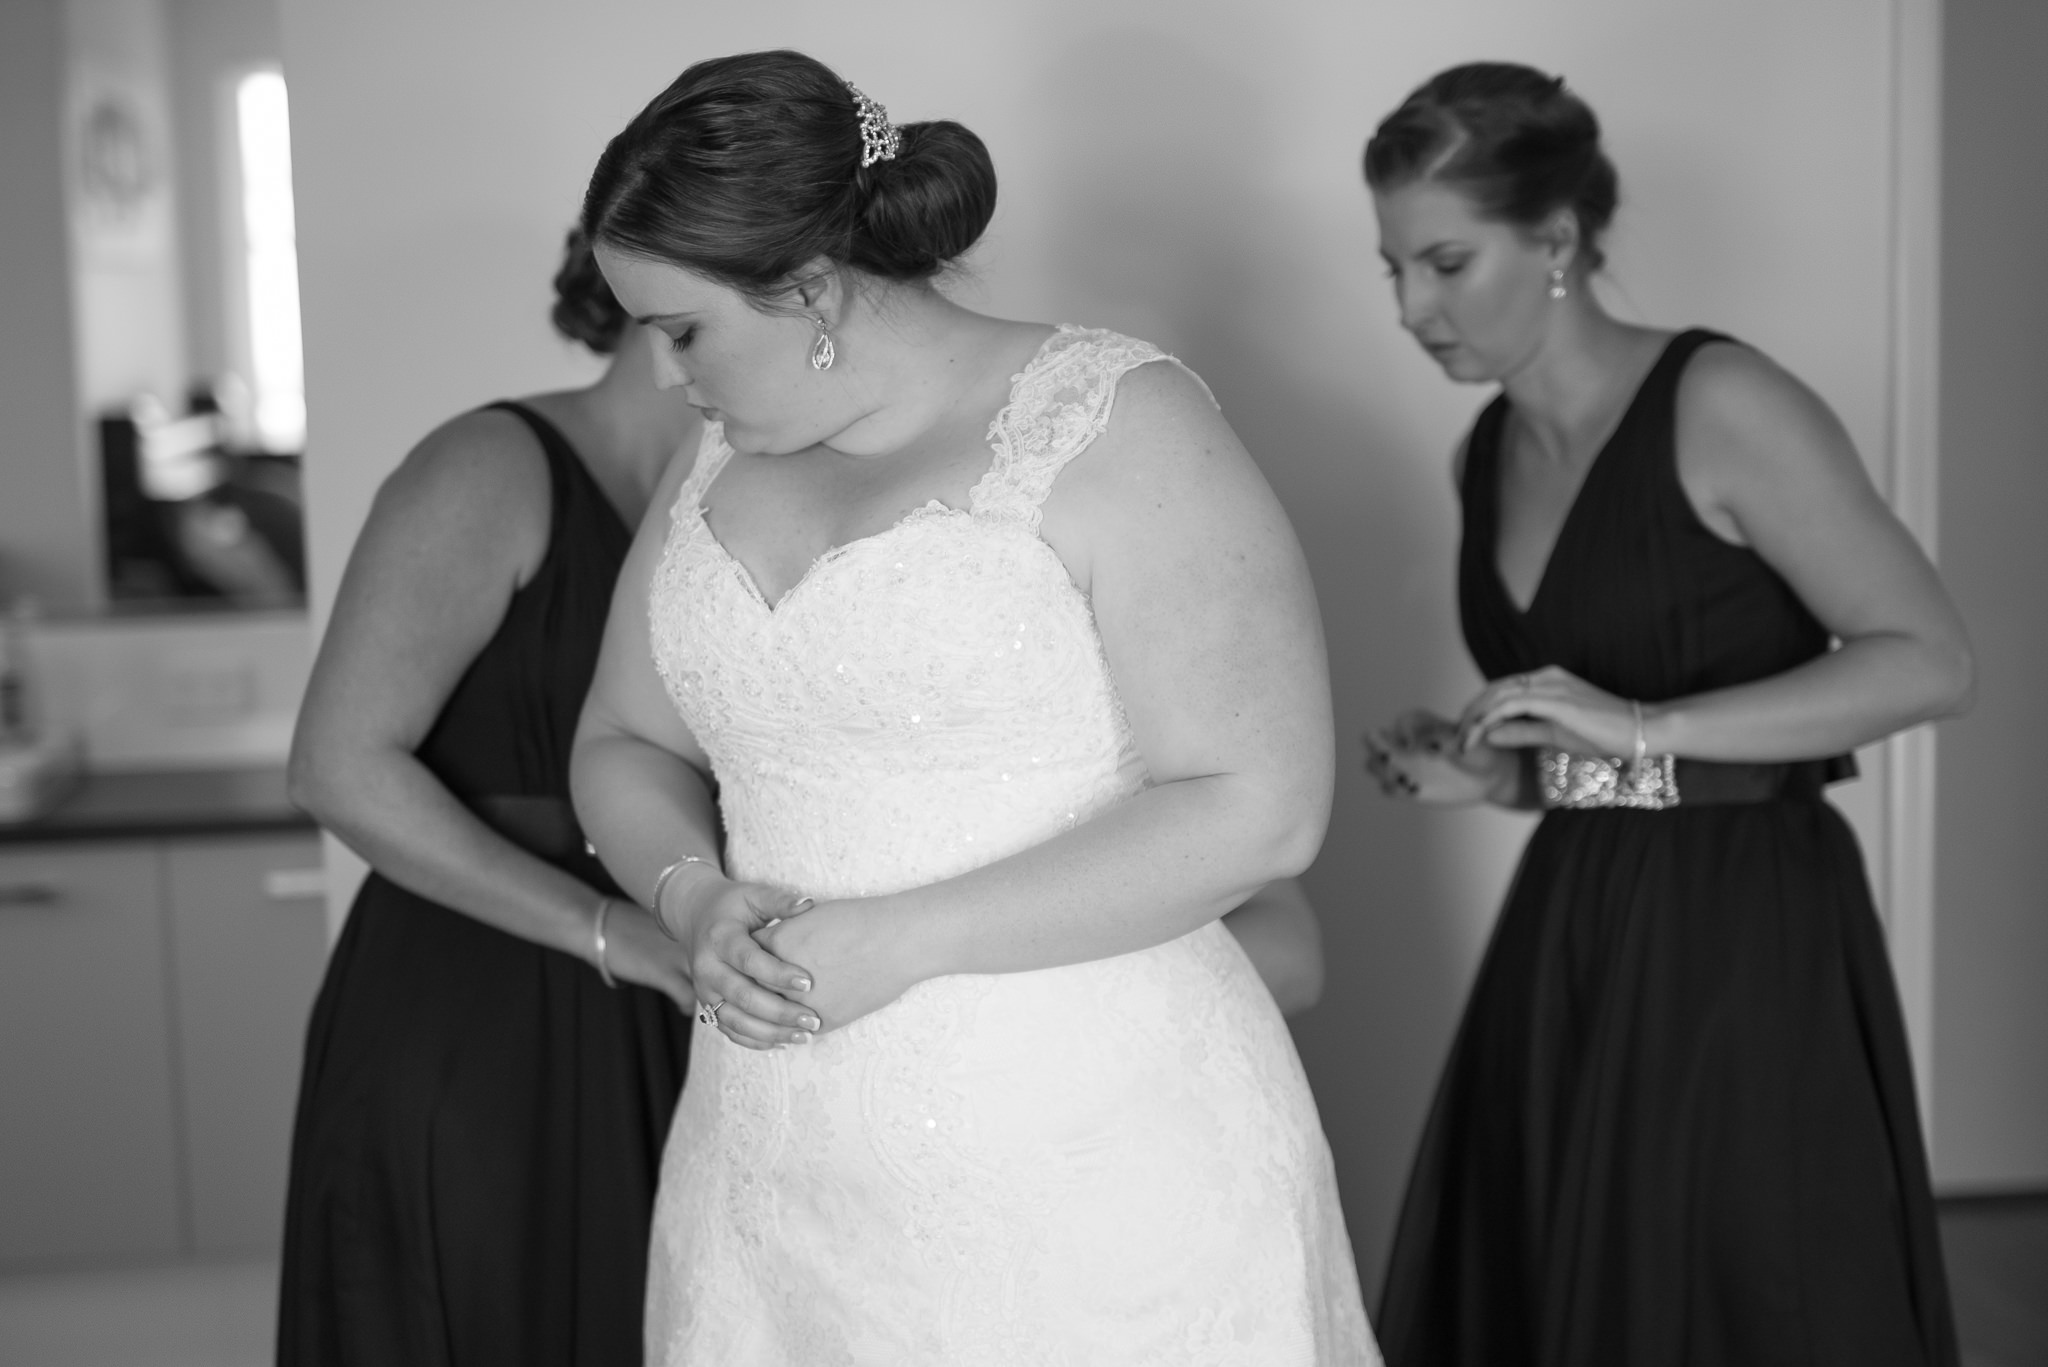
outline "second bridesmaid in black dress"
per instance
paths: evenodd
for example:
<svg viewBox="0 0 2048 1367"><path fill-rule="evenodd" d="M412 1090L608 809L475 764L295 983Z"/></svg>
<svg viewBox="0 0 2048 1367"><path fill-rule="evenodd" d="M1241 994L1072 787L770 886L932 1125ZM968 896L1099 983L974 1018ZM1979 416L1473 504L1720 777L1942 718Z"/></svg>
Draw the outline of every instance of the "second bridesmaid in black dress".
<svg viewBox="0 0 2048 1367"><path fill-rule="evenodd" d="M353 553L301 716L290 767L295 799L372 864L331 961L310 1025L293 1149L282 1273L278 1362L286 1367L628 1367L639 1363L647 1244L658 1163L688 1058L690 990L680 952L587 854L568 801L569 750L623 556L657 479L700 420L685 402L653 385L650 334L626 322L581 238L573 238L557 286L557 328L614 359L595 386L494 405L457 418L427 437L383 487Z"/></svg>
<svg viewBox="0 0 2048 1367"><path fill-rule="evenodd" d="M1853 772L1850 750L1967 705L1972 663L1961 626L1928 562L1876 494L1841 426L1817 396L1756 352L1714 333L1630 327L1606 315L1587 287L1617 192L1591 111L1557 81L1519 65L1479 64L1440 73L1381 124L1365 155L1386 258L1406 327L1454 380L1501 385L1457 455L1464 524L1458 598L1467 647L1490 682L1455 720L1414 712L1369 742L1369 762L1389 792L1435 801L1483 800L1546 808L1500 915L1424 1133L1400 1220L1377 1327L1392 1367L1953 1367L1957 1354L1901 1015L1857 845L1822 788Z"/></svg>

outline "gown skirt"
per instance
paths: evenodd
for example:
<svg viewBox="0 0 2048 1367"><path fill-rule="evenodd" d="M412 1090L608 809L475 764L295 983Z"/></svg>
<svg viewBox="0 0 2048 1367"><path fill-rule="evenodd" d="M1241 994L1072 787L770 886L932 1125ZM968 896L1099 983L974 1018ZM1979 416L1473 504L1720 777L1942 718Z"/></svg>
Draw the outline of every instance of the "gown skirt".
<svg viewBox="0 0 2048 1367"><path fill-rule="evenodd" d="M1483 963L1419 1152L1377 1325L1390 1364L1953 1364L1949 1317L1899 1005L1855 838L1836 808L1817 798L1664 812L1560 811L1546 816L1532 839Z"/></svg>
<svg viewBox="0 0 2048 1367"><path fill-rule="evenodd" d="M688 1030L667 998L637 987L608 990L586 963L498 931L372 874L353 907L310 1024L287 1232L290 1278L282 1303L282 1363L331 1364L637 1364L647 1239L660 1150L685 1068Z"/></svg>

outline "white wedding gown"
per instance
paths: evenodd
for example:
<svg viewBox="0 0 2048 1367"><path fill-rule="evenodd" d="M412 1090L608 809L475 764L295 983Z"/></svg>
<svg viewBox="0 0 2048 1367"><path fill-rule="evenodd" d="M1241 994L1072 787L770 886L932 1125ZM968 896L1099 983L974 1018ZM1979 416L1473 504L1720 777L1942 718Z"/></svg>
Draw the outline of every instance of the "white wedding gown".
<svg viewBox="0 0 2048 1367"><path fill-rule="evenodd" d="M1376 1364L1317 1109L1280 1013L1229 932L1214 922L1171 943L1107 960L1003 976L943 976L808 1046L754 1053L700 1028L662 1169L649 1268L647 1362L675 1367L903 1367ZM1086 601L1038 530L1039 507L1062 466L1106 427L1119 376L1163 353L1112 333L1062 328L1033 357L989 431L995 460L963 511L933 502L886 530L828 553L772 608L702 519L699 498L733 452L713 426L677 502L649 604L654 657L670 695L715 765L731 874L825 899L881 894L945 879L1053 837L1139 791L1147 783Z"/></svg>

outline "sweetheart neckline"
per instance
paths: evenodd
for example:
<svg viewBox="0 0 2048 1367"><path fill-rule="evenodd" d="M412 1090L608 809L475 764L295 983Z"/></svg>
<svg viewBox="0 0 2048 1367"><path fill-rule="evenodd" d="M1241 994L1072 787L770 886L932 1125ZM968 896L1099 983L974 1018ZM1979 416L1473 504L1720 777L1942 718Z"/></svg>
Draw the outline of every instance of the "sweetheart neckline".
<svg viewBox="0 0 2048 1367"><path fill-rule="evenodd" d="M694 500L698 521L723 558L735 567L751 595L771 616L828 561L849 548L883 537L924 515L942 512L972 517L980 510L984 493L1003 469L1005 455L1013 451L1008 421L1020 402L1020 392L1028 379L1049 363L1055 341L1071 332L1085 331L1076 324L1055 324L1016 373L1012 373L1005 400L990 419L983 441L990 453L989 464L968 491L966 508L956 508L936 497L906 511L879 530L830 546L814 558L792 584L771 603L753 571L721 541L709 522L703 499L736 451L724 437L722 423L716 432L720 450L717 467L706 477Z"/></svg>
<svg viewBox="0 0 2048 1367"><path fill-rule="evenodd" d="M784 606L830 562L840 559L853 550L884 539L920 520L934 520L946 514L972 518L972 510L955 508L934 497L925 504L908 510L890 523L874 532L829 547L814 558L796 580L771 603L746 565L726 547L710 524L707 511L700 502L696 510L698 525L718 556L732 568L750 598L772 618L779 614Z"/></svg>
<svg viewBox="0 0 2048 1367"><path fill-rule="evenodd" d="M990 518L970 509L958 509L936 499L908 511L886 527L827 549L812 561L805 571L773 604L769 603L745 565L728 551L709 524L700 505L695 521L716 557L730 568L748 599L772 621L781 616L791 597L834 563L910 527L927 522L963 521L967 524L1016 529L1057 567L1059 585L1081 602L1092 618L1093 608L1088 594L1076 583L1063 557L1037 530L1007 518Z"/></svg>

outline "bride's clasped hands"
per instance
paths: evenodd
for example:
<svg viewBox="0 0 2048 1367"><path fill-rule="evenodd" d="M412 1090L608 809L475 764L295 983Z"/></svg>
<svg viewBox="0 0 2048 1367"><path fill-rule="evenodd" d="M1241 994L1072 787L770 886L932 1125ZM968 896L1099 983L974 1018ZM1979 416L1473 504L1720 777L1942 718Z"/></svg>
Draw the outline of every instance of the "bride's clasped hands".
<svg viewBox="0 0 2048 1367"><path fill-rule="evenodd" d="M754 932L753 939L779 961L803 964L810 974L810 985L790 993L791 999L812 1012L820 1023L809 1028L814 1035L841 1029L894 1001L927 976L904 952L906 937L890 933L884 899L852 898L817 903Z"/></svg>
<svg viewBox="0 0 2048 1367"><path fill-rule="evenodd" d="M732 1043L756 1050L803 1042L822 1027L820 1017L801 995L813 987L812 975L757 939L766 928L792 924L811 909L810 899L774 886L729 880L707 863L699 863L696 877L671 879L658 898L657 915L662 927L683 945L696 996L719 1030Z"/></svg>

